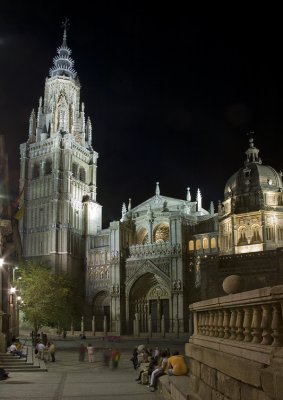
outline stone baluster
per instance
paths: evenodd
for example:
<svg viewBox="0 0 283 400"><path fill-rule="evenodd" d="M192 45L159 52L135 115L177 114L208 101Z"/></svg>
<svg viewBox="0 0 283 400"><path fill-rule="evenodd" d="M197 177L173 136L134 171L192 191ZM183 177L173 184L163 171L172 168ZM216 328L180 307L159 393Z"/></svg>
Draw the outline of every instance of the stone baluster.
<svg viewBox="0 0 283 400"><path fill-rule="evenodd" d="M223 338L224 336L224 323L223 325L224 319L224 315L223 310L219 310L218 313L218 336L219 338Z"/></svg>
<svg viewBox="0 0 283 400"><path fill-rule="evenodd" d="M244 338L243 330L243 326L244 312L242 308L239 308L235 311L237 312L236 323L236 329L237 327L236 334L236 340L238 341L242 341Z"/></svg>
<svg viewBox="0 0 283 400"><path fill-rule="evenodd" d="M273 338L272 346L278 346L282 345L283 330L282 317L281 308L279 304L273 304L272 307L273 308L272 315L271 329L272 331L271 335Z"/></svg>
<svg viewBox="0 0 283 400"><path fill-rule="evenodd" d="M206 312L205 321L205 335L208 336L209 336L209 319L210 317L209 312Z"/></svg>
<svg viewBox="0 0 283 400"><path fill-rule="evenodd" d="M211 311L209 313L209 336L213 336L213 327L214 313L215 312Z"/></svg>
<svg viewBox="0 0 283 400"><path fill-rule="evenodd" d="M266 345L268 345L272 343L271 329L271 325L272 315L271 308L269 304L267 304L261 306L262 312L261 328L262 330L262 339L261 344Z"/></svg>
<svg viewBox="0 0 283 400"><path fill-rule="evenodd" d="M236 322L237 312L235 308L231 309L231 314L229 323L230 331L231 334L230 337L231 340L235 340L236 338Z"/></svg>
<svg viewBox="0 0 283 400"><path fill-rule="evenodd" d="M214 311L213 326L213 335L214 337L218 337L218 311L216 310Z"/></svg>
<svg viewBox="0 0 283 400"><path fill-rule="evenodd" d="M200 331L199 333L203 335L205 335L205 314L206 313L202 312L200 318L201 322Z"/></svg>
<svg viewBox="0 0 283 400"><path fill-rule="evenodd" d="M224 329L224 339L228 339L230 336L230 328L229 324L230 320L230 311L228 310L224 310L224 319L223 323Z"/></svg>
<svg viewBox="0 0 283 400"><path fill-rule="evenodd" d="M244 332L243 330L244 338L244 342L250 342L252 339L251 329L252 315L252 308L248 307L244 307L244 319L243 324Z"/></svg>
<svg viewBox="0 0 283 400"><path fill-rule="evenodd" d="M261 330L261 310L259 307L255 306L254 308L253 306L253 314L251 327L252 329L252 337L253 335L252 343L260 343L262 339Z"/></svg>

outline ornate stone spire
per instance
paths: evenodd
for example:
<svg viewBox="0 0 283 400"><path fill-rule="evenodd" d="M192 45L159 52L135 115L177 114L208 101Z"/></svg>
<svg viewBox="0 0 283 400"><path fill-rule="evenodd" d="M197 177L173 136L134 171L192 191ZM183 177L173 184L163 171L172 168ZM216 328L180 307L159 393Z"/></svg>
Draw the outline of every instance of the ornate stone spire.
<svg viewBox="0 0 283 400"><path fill-rule="evenodd" d="M129 198L128 209L128 211L130 211L132 207L131 204L131 198Z"/></svg>
<svg viewBox="0 0 283 400"><path fill-rule="evenodd" d="M191 200L191 198L190 187L187 188L187 194L186 199L189 203Z"/></svg>
<svg viewBox="0 0 283 400"><path fill-rule="evenodd" d="M36 131L36 118L34 109L33 109L30 116L29 123L29 140L33 140L35 139Z"/></svg>
<svg viewBox="0 0 283 400"><path fill-rule="evenodd" d="M86 125L86 141L87 141L90 148L92 147L92 126L90 118L88 117Z"/></svg>
<svg viewBox="0 0 283 400"><path fill-rule="evenodd" d="M210 213L213 217L215 211L214 208L214 204L212 200L210 203Z"/></svg>
<svg viewBox="0 0 283 400"><path fill-rule="evenodd" d="M255 163L262 164L262 160L260 159L258 155L259 151L260 150L255 147L254 146L254 140L252 137L253 134L254 136L254 132L247 133L249 134L247 135L250 136L249 142L250 144L248 149L245 153L247 157L245 164L246 165L250 163Z"/></svg>
<svg viewBox="0 0 283 400"><path fill-rule="evenodd" d="M122 207L122 212L121 221L123 221L126 213L127 213L127 211L126 207L125 202L123 202Z"/></svg>
<svg viewBox="0 0 283 400"><path fill-rule="evenodd" d="M76 71L73 69L74 63L73 59L70 57L71 53L71 49L67 46L67 35L68 19L66 19L63 23L64 31L63 36L63 40L62 44L57 50L58 55L54 57L53 61L54 65L53 66L50 70L49 72L51 77L56 76L67 76L73 79L75 79L77 75Z"/></svg>

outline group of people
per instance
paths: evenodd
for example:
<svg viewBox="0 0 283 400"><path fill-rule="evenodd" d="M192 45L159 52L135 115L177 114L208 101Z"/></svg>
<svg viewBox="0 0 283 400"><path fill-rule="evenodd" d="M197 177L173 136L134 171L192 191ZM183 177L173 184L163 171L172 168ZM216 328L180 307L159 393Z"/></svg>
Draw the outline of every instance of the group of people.
<svg viewBox="0 0 283 400"><path fill-rule="evenodd" d="M13 355L18 356L21 358L27 357L26 356L26 355L23 351L23 346L19 339L13 338L12 340L12 344L9 346L8 351L10 353Z"/></svg>
<svg viewBox="0 0 283 400"><path fill-rule="evenodd" d="M55 358L56 348L54 342L48 341L46 345L40 340L36 343L35 348L35 355L38 356L36 357L45 361L50 361L55 362Z"/></svg>
<svg viewBox="0 0 283 400"><path fill-rule="evenodd" d="M151 391L155 391L157 387L159 377L167 373L169 376L176 375L176 376L185 375L188 373L188 369L185 358L176 351L171 354L169 349L160 350L157 346L154 350L148 349L143 345L134 348L133 355L131 359L133 363L134 369L139 369L139 374L136 380L139 384L144 384L148 386Z"/></svg>

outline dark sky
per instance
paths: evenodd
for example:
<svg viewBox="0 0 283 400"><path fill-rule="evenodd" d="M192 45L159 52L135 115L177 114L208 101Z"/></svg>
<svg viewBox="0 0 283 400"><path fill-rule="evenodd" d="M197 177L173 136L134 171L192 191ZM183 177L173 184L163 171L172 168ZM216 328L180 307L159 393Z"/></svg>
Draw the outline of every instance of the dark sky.
<svg viewBox="0 0 283 400"><path fill-rule="evenodd" d="M49 4L26 7L26 2L14 2L10 5L1 5L0 20L0 133L6 134L10 166L11 190L15 193L18 187L19 165L19 145L27 140L29 115L33 107L37 109L39 97L44 95L44 84L58 47L62 42L61 22L67 16L70 20L68 41L81 84L81 99L85 104L86 114L93 120L93 148L99 153L98 168L98 202L103 205L104 223L120 218L122 203L131 197L133 207L155 194L155 181L160 181L161 194L184 199L189 185L194 200L198 187L202 190L204 207L209 208L210 201L223 200L223 192L226 181L243 163L248 143L247 132L255 131L255 145L261 150L260 155L264 163L283 170L282 153L283 103L282 99L283 77L281 57L282 49L282 34L279 21L254 19L211 18L210 14L194 16L186 9L170 9L151 15L140 8L129 7L124 11L113 7L103 10L95 6L93 11L86 6L66 7L66 3L55 7Z"/></svg>

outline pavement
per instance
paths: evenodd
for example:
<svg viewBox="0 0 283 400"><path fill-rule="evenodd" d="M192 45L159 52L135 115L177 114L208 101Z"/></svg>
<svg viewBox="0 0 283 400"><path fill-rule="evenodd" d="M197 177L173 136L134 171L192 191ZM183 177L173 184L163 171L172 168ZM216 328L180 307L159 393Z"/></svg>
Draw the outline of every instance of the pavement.
<svg viewBox="0 0 283 400"><path fill-rule="evenodd" d="M88 400L92 399L99 400L111 400L115 398L122 400L138 399L143 400L162 400L162 396L157 392L150 392L148 387L138 384L135 380L137 374L130 360L134 346L141 344L147 344L141 339L135 340L121 337L121 342L115 343L104 341L100 338L85 339L85 344L91 343L95 348L95 360L93 364L88 364L87 355L84 362L78 362L78 347L81 342L80 338L68 338L64 340L54 340L56 347L56 362L46 362L47 372L10 372L8 380L0 381L0 399L27 400ZM148 347L153 348L157 345L161 348L168 348L172 351L177 350L184 354L185 340L156 340L149 340ZM121 357L118 368L114 370L104 365L103 355L106 348L118 348L121 353Z"/></svg>

